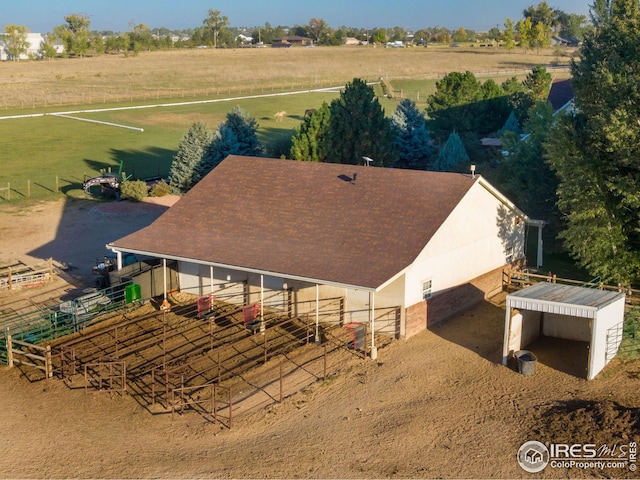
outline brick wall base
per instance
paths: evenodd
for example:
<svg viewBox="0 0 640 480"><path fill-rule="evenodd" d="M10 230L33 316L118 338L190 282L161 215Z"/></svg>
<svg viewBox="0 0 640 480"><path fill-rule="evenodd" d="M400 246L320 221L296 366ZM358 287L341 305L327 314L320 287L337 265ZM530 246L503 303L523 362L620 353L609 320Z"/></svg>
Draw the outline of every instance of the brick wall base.
<svg viewBox="0 0 640 480"><path fill-rule="evenodd" d="M406 331L405 338L409 338L423 330L429 328L453 315L469 308L483 300L494 295L502 290L502 277L503 267L478 277L463 285L439 293L426 301L419 302L407 308L405 317L406 321Z"/></svg>

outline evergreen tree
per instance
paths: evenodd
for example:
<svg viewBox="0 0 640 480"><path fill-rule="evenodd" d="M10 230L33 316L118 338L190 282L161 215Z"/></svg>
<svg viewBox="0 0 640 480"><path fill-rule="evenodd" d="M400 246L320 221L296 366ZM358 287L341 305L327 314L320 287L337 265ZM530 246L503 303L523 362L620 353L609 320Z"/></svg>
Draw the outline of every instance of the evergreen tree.
<svg viewBox="0 0 640 480"><path fill-rule="evenodd" d="M552 75L543 67L537 64L523 81L523 85L529 93L533 103L541 101L546 101L549 95L552 83Z"/></svg>
<svg viewBox="0 0 640 480"><path fill-rule="evenodd" d="M522 126L527 120L527 115L537 102L547 100L551 87L552 81L552 77L543 66L535 66L522 82L518 82L514 76L502 84L502 87L509 96L509 105L515 113L517 119Z"/></svg>
<svg viewBox="0 0 640 480"><path fill-rule="evenodd" d="M566 228L562 233L565 244L571 254L593 275L600 275L604 281L621 283L626 285L640 281L640 129L637 122L640 117L640 74L638 68L640 60L640 3L636 0L617 0L610 2L596 2L599 10L593 9L595 30L586 35L577 60L572 63L572 70L576 112L574 116L565 116L549 141L548 158L559 178L559 206L566 219Z"/></svg>
<svg viewBox="0 0 640 480"><path fill-rule="evenodd" d="M447 140L440 150L432 170L444 172L450 172L457 171L462 163L470 162L470 159L460 137L457 132L453 131L449 136Z"/></svg>
<svg viewBox="0 0 640 480"><path fill-rule="evenodd" d="M501 137L507 132L513 132L517 134L521 134L521 129L519 123L517 119L514 111L512 111L509 116L507 120L503 126L498 132L498 136Z"/></svg>
<svg viewBox="0 0 640 480"><path fill-rule="evenodd" d="M198 176L196 171L198 166L202 159L204 153L211 143L212 135L204 123L200 122L196 122L190 128L179 143L177 152L173 159L170 169L169 177L172 190L178 193L185 193L197 182Z"/></svg>
<svg viewBox="0 0 640 480"><path fill-rule="evenodd" d="M327 131L329 123L330 113L329 105L324 101L322 106L318 109L305 117L292 139L292 143L290 151L290 158L295 160L321 162L328 160L324 148L324 141Z"/></svg>
<svg viewBox="0 0 640 480"><path fill-rule="evenodd" d="M433 152L431 141L426 125L426 121L424 116L417 108L416 103L409 99L404 99L399 104L392 117L392 126L395 133L395 144L398 150L399 158L395 166L401 168L426 170L432 161L431 157Z"/></svg>
<svg viewBox="0 0 640 480"><path fill-rule="evenodd" d="M545 220L550 224L549 231L557 233L559 216L556 205L557 201L556 193L558 185L557 178L545 160L545 144L554 120L552 106L546 102L538 102L532 109L524 126L524 131L528 133L523 141L515 132L503 137L504 147L511 153L504 159L501 184L505 194L520 208L531 217Z"/></svg>
<svg viewBox="0 0 640 480"><path fill-rule="evenodd" d="M352 82L348 83L339 98L333 100L330 105L330 113L329 126L325 140L325 152L327 152L327 161L335 163L352 164L362 164L365 156L373 159L376 166L393 166L397 160L390 120L385 117L384 111L374 94L373 88L360 79L356 78Z"/></svg>
<svg viewBox="0 0 640 480"><path fill-rule="evenodd" d="M236 106L228 113L224 122L219 125L208 148L206 149L196 170L196 176L197 182L207 174L229 155L236 155L259 156L262 152L262 146L259 141L256 134L258 125L256 120L241 108Z"/></svg>

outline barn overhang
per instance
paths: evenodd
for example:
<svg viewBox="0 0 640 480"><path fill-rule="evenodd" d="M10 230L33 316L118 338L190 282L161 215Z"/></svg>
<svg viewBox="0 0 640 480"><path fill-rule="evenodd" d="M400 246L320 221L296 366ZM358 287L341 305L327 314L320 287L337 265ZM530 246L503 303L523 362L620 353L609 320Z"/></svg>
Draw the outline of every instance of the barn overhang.
<svg viewBox="0 0 640 480"><path fill-rule="evenodd" d="M106 248L116 253L133 253L137 255L189 263L238 271L260 275L272 276L274 277L305 282L318 285L325 285L350 289L356 289L375 293L379 288L368 286L350 284L341 282L295 275L279 272L275 272L248 267L220 263L184 257L134 249L115 248L112 244L107 244Z"/></svg>

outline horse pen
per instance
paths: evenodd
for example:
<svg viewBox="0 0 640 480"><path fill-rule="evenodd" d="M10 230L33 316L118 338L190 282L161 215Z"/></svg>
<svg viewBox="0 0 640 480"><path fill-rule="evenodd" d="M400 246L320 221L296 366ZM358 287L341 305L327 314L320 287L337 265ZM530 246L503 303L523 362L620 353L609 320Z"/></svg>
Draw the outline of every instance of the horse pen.
<svg viewBox="0 0 640 480"><path fill-rule="evenodd" d="M86 393L108 393L112 395L130 395L151 414L169 414L173 417L195 414L207 421L216 422L227 428L232 427L234 417L262 409L331 376L367 357L367 348L353 349L349 331L341 326L339 321L329 326L317 326L315 304L304 307L297 305L298 311L306 309L306 313L293 316L289 305L249 306L221 295L196 296L177 293L171 300L171 309L163 310L160 301L152 300L130 311L113 311L99 322L77 332L50 341L43 347L19 341L12 350L14 355L35 348L48 348L47 375L24 364L18 366L30 380L60 381L72 389L84 389ZM318 315L324 319L342 317L343 299L325 300L319 307Z"/></svg>

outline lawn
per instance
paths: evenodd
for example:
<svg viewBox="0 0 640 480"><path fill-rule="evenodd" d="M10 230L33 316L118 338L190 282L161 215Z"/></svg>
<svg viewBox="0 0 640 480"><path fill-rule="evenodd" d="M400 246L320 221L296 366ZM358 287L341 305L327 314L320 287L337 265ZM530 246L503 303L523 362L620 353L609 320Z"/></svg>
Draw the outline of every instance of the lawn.
<svg viewBox="0 0 640 480"><path fill-rule="evenodd" d="M0 74L3 89L0 116L25 115L119 107L184 103L180 105L71 114L83 118L143 129L139 131L50 116L9 119L0 119L0 149L3 167L0 173L0 206L11 195L12 202L28 199L43 199L61 195L80 196L83 178L97 175L103 168L117 171L122 161L123 170L135 179L167 174L180 139L194 122L203 121L213 131L236 104L254 117L259 124L258 136L270 156L286 155L288 143L306 109L319 107L323 101L329 102L338 95L337 91L290 94L295 91L341 86L357 77L374 82L385 76L395 89L424 107L428 95L434 91L436 80L451 71L470 70L482 75L492 72L498 78L525 74L533 65L542 64L550 68L559 63L568 64L569 58L559 59L549 50L541 53L440 48L391 49L363 47L173 51L144 53L131 57L105 55L93 58L30 62L4 62ZM398 100L382 97L380 88L375 89L388 116L395 110ZM275 122L274 114L279 111L288 112L282 122Z"/></svg>
<svg viewBox="0 0 640 480"><path fill-rule="evenodd" d="M0 147L3 169L0 173L0 197L6 200L9 196L7 191L1 189L10 183L12 201L24 199L43 199L58 194L80 195L83 179L98 175L101 170L117 171L121 161L124 172L136 179L167 175L171 162L181 138L195 121L204 122L213 131L234 106L238 106L255 117L259 125L258 138L271 150L287 142L302 119L306 109L319 107L323 101L329 102L339 94L335 92L327 92L264 98L257 98L138 109L69 114L81 118L141 129L141 131L59 117L50 115L1 121ZM275 121L274 114L282 109L288 113L281 123Z"/></svg>

